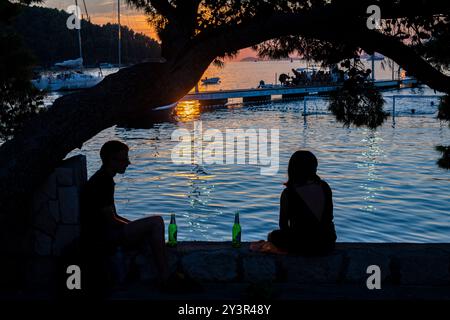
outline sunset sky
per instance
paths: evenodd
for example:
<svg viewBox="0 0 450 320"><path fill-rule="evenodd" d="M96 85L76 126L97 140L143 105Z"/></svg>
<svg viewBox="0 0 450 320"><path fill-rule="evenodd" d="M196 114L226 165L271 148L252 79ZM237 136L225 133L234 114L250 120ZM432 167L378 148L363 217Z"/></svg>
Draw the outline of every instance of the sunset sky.
<svg viewBox="0 0 450 320"><path fill-rule="evenodd" d="M91 19L91 22L96 24L117 23L117 2L112 0L86 0L87 9ZM137 32L145 34L150 37L157 39L158 37L153 29L146 20L146 16L140 12L126 4L124 0L121 0L121 21L122 25L125 25ZM74 4L76 0L45 0L43 4L45 7L56 8L62 10L66 10L69 6ZM245 57L252 56L256 56L255 52L249 48L241 50L236 60L239 60ZM82 8L83 17L85 13L82 0L78 0L78 5Z"/></svg>

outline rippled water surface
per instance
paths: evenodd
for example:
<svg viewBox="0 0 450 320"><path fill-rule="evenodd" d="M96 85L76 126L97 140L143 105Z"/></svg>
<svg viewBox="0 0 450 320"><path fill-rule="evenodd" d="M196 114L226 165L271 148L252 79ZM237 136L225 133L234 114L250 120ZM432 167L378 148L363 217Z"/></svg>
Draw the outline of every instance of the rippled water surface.
<svg viewBox="0 0 450 320"><path fill-rule="evenodd" d="M116 203L119 213L131 219L137 219L148 214L161 214L168 224L170 212L176 213L179 227L178 236L180 240L206 240L217 241L230 240L234 211L240 210L244 241L264 239L269 231L277 227L280 194L283 189L289 157L296 149L307 149L313 151L319 159L319 175L329 183L333 191L335 222L339 241L386 242L450 242L450 172L440 168L435 164L440 155L434 146L450 144L450 130L446 124L435 120L436 99L406 98L397 101L397 116L394 123L391 117L377 130L362 128L345 128L329 114L321 114L326 102L320 99L307 102L307 106L314 114L302 117L303 101L295 101L252 106L237 106L201 112L197 103L177 106L176 121L157 124L152 129L130 130L115 127L105 130L84 144L81 153L87 154L89 177L100 165L98 154L101 144L110 139L120 139L130 146L131 165L125 174L116 176ZM195 121L201 121L203 133L208 129L218 129L225 135L226 129L279 129L279 169L276 175L269 176L261 175L261 166L246 164L174 164L171 159L172 150L179 142L171 140L172 131L182 128L193 131ZM398 92L389 92L384 95L418 93L405 90ZM391 98L386 98L386 109L392 109ZM409 110L413 108L417 110L413 115ZM81 152L77 149L72 154Z"/></svg>

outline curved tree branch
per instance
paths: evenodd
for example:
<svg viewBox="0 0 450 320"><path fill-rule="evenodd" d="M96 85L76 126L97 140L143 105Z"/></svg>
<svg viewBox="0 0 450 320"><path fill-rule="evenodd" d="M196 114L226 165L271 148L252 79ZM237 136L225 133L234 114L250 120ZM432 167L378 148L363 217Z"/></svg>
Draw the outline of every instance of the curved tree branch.
<svg viewBox="0 0 450 320"><path fill-rule="evenodd" d="M437 91L450 92L450 77L441 72L435 68L410 47L401 42L394 37L382 34L368 29L361 21L345 20L332 9L320 11L320 15L311 12L292 14L274 14L266 19L232 28L227 26L221 30L217 29L207 36L206 40L211 42L211 47L215 48L216 53L230 51L252 46L267 40L289 35L296 35L319 40L344 43L365 49L365 51L377 51L392 59L419 80Z"/></svg>
<svg viewBox="0 0 450 320"><path fill-rule="evenodd" d="M371 30L360 32L348 33L354 36L349 42L350 43L356 44L366 51L376 51L392 59L410 74L433 89L443 92L450 93L450 76L448 76L438 70L425 60L410 47L393 38ZM352 41L352 40L357 39L359 40Z"/></svg>

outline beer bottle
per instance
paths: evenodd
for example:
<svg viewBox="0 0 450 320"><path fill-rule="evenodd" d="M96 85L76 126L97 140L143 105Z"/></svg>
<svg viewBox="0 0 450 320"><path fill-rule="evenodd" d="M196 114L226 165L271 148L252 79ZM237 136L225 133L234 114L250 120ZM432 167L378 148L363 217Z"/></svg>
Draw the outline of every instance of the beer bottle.
<svg viewBox="0 0 450 320"><path fill-rule="evenodd" d="M177 227L174 213L172 213L170 223L168 227L168 245L171 247L175 247L177 244Z"/></svg>
<svg viewBox="0 0 450 320"><path fill-rule="evenodd" d="M241 228L239 220L239 212L238 210L235 214L235 218L234 223L232 230L232 246L235 248L239 248L241 245Z"/></svg>

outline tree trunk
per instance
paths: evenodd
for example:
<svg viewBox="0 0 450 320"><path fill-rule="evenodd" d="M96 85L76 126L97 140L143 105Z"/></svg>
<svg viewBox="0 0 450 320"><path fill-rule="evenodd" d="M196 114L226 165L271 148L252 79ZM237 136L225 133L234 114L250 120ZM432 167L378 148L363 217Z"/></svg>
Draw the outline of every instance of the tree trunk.
<svg viewBox="0 0 450 320"><path fill-rule="evenodd" d="M139 119L149 120L157 114L153 108L176 102L192 88L215 57L202 53L191 51L185 53L185 63L181 65L172 61L161 63L142 63L110 75L95 87L59 98L48 111L37 116L25 126L24 130L13 139L4 143L0 149L0 219L0 243L4 243L0 251L23 252L26 246L23 242L27 240L25 228L30 225L29 214L31 194L44 180L65 156L101 131L118 123L128 124L132 126L144 124ZM5 245L10 245L5 250Z"/></svg>

